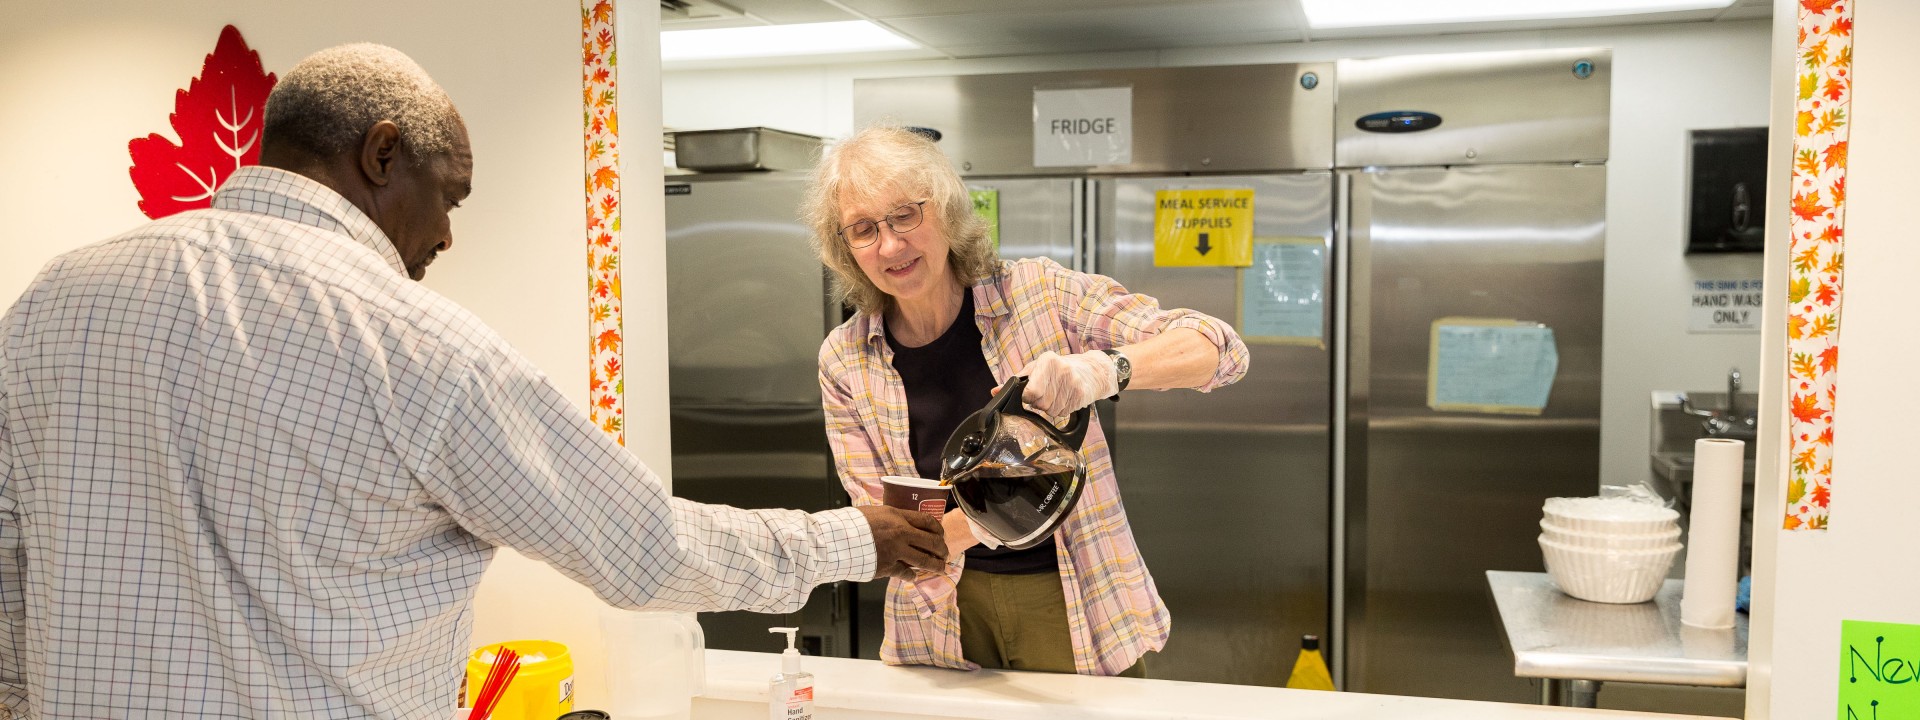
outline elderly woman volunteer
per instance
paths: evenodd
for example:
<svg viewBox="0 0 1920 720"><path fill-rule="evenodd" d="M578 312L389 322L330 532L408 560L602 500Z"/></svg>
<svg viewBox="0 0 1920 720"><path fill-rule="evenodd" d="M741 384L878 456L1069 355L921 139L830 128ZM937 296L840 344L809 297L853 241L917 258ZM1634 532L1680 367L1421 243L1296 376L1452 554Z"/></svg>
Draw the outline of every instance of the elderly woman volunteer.
<svg viewBox="0 0 1920 720"><path fill-rule="evenodd" d="M817 167L806 210L822 260L834 273L837 293L857 314L830 334L820 353L820 375L828 434L843 483L857 506L880 502L882 475L937 477L941 452L952 430L1011 376L1031 377L1023 401L1040 412L1060 416L1127 389L1214 388L1234 382L1247 370L1248 351L1227 323L1193 311L1161 309L1153 297L1129 293L1110 278L1070 271L1047 259L999 261L959 176L935 144L903 128L880 126L864 130L829 150ZM1141 656L1164 647L1170 621L1127 525L1104 436L1095 421L1082 448L1092 481L1069 518L1048 542L1023 550L977 546L972 525L956 512L945 517L951 563L943 574L923 574L915 581L894 581L889 588L882 658L890 663L1142 676Z"/></svg>

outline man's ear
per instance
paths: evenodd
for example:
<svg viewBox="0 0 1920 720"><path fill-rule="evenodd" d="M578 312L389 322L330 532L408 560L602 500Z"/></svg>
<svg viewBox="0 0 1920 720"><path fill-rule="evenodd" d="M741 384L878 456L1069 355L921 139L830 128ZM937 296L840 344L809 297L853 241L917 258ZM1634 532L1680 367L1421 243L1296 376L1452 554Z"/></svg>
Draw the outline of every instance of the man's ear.
<svg viewBox="0 0 1920 720"><path fill-rule="evenodd" d="M397 126L392 121L382 120L369 128L364 134L358 157L359 168L371 186L384 187L389 183L400 159L400 139Z"/></svg>

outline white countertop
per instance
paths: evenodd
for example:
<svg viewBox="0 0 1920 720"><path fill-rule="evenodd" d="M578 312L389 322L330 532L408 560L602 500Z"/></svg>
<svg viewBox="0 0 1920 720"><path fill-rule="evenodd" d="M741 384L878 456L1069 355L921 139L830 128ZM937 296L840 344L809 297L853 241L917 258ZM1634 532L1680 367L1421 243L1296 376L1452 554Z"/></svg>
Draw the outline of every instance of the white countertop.
<svg viewBox="0 0 1920 720"><path fill-rule="evenodd" d="M803 668L815 675L815 719L913 717L1009 720L1208 720L1285 718L1307 720L1468 720L1679 719L1687 716L1186 682L984 670L972 673L923 667L888 667L877 661L808 657ZM707 692L696 704L696 719L766 718L767 680L781 667L779 654L708 650L707 657Z"/></svg>

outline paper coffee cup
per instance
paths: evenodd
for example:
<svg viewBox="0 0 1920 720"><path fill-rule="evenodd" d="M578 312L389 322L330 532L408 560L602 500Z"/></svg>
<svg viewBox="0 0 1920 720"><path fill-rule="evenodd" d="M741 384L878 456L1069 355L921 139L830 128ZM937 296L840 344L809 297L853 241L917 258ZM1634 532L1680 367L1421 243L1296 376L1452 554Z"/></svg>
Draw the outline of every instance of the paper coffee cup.
<svg viewBox="0 0 1920 720"><path fill-rule="evenodd" d="M951 488L941 485L938 480L900 476L883 476L883 503L889 506L909 510L918 510L939 519L948 508Z"/></svg>

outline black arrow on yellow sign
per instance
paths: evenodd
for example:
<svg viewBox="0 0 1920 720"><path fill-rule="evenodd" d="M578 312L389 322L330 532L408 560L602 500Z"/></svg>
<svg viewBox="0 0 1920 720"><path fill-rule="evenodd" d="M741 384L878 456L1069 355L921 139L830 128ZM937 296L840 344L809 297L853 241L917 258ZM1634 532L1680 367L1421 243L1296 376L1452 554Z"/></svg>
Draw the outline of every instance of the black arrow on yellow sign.
<svg viewBox="0 0 1920 720"><path fill-rule="evenodd" d="M1211 247L1209 243L1209 233L1202 232L1198 234L1198 240L1196 249L1203 257L1210 251Z"/></svg>

